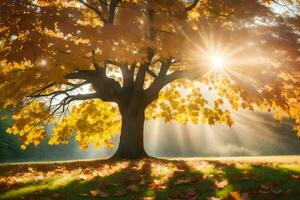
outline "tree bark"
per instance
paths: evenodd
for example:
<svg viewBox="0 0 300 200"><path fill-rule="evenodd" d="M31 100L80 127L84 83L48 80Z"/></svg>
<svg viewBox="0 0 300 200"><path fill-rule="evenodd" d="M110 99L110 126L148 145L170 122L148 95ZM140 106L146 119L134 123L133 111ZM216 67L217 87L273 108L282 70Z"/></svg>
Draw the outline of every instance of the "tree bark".
<svg viewBox="0 0 300 200"><path fill-rule="evenodd" d="M132 107L134 108L130 108L124 109L120 108L121 113L122 117L122 124L120 140L119 145L116 152L113 156L112 158L121 159L137 159L141 158L148 157L144 149L144 141L143 134L145 117L144 116L145 108L141 108L136 105Z"/></svg>

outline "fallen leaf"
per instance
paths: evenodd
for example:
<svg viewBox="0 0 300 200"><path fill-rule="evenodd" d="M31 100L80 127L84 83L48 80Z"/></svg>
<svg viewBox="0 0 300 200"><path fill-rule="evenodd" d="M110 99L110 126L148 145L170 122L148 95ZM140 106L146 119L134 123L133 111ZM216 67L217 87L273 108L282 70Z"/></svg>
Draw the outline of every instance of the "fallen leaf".
<svg viewBox="0 0 300 200"><path fill-rule="evenodd" d="M268 194L270 193L266 190L259 190L258 192L262 194Z"/></svg>
<svg viewBox="0 0 300 200"><path fill-rule="evenodd" d="M182 184L195 183L203 180L203 177L201 176L198 176L194 177L182 177L177 179L174 183L176 185Z"/></svg>
<svg viewBox="0 0 300 200"><path fill-rule="evenodd" d="M183 177L185 178L178 178L175 182L174 184L177 185L182 184L186 184L191 182L191 178Z"/></svg>
<svg viewBox="0 0 300 200"><path fill-rule="evenodd" d="M156 198L154 197L143 197L142 200L154 200Z"/></svg>
<svg viewBox="0 0 300 200"><path fill-rule="evenodd" d="M108 193L102 192L98 195L101 197L109 197L110 195Z"/></svg>
<svg viewBox="0 0 300 200"><path fill-rule="evenodd" d="M207 174L203 175L203 179L214 178L214 174L210 174L206 175Z"/></svg>
<svg viewBox="0 0 300 200"><path fill-rule="evenodd" d="M300 180L300 175L297 175L293 174L291 175L292 179L297 181Z"/></svg>
<svg viewBox="0 0 300 200"><path fill-rule="evenodd" d="M186 194L189 196L193 196L197 195L197 193L196 189L192 188L188 188L186 191Z"/></svg>
<svg viewBox="0 0 300 200"><path fill-rule="evenodd" d="M249 175L250 173L250 171L248 170L243 170L241 173L245 175Z"/></svg>
<svg viewBox="0 0 300 200"><path fill-rule="evenodd" d="M36 172L32 167L28 167L28 171L32 172L32 173Z"/></svg>
<svg viewBox="0 0 300 200"><path fill-rule="evenodd" d="M107 193L103 192L99 190L91 190L90 193L93 197L97 197L95 196L100 197L107 197L111 196Z"/></svg>
<svg viewBox="0 0 300 200"><path fill-rule="evenodd" d="M279 194L283 192L282 191L281 189L271 189L271 192L275 194Z"/></svg>
<svg viewBox="0 0 300 200"><path fill-rule="evenodd" d="M145 185L147 181L146 182L145 178L141 178L139 182L140 185Z"/></svg>
<svg viewBox="0 0 300 200"><path fill-rule="evenodd" d="M250 200L249 197L248 193L244 193L246 192L242 193L242 196L243 200Z"/></svg>
<svg viewBox="0 0 300 200"><path fill-rule="evenodd" d="M116 196L123 196L127 194L127 190L125 189L126 190L122 189L124 190L120 190L113 194Z"/></svg>
<svg viewBox="0 0 300 200"><path fill-rule="evenodd" d="M137 185L131 184L133 185L129 185L127 188L127 190L134 192L139 192L140 190Z"/></svg>
<svg viewBox="0 0 300 200"><path fill-rule="evenodd" d="M88 179L88 176L84 174L79 174L78 177L79 179L86 180Z"/></svg>
<svg viewBox="0 0 300 200"><path fill-rule="evenodd" d="M53 197L60 197L60 194L59 193L55 193L54 192Z"/></svg>
<svg viewBox="0 0 300 200"><path fill-rule="evenodd" d="M12 186L16 184L17 182L15 178L13 177L9 177L6 179L6 183L8 186Z"/></svg>
<svg viewBox="0 0 300 200"><path fill-rule="evenodd" d="M265 190L269 190L270 188L270 186L265 184L262 184L260 187Z"/></svg>
<svg viewBox="0 0 300 200"><path fill-rule="evenodd" d="M215 184L217 188L221 189L228 185L228 180L226 179L220 182L216 182Z"/></svg>
<svg viewBox="0 0 300 200"><path fill-rule="evenodd" d="M242 198L239 192L235 191L230 193L231 197L235 200L242 200Z"/></svg>
<svg viewBox="0 0 300 200"><path fill-rule="evenodd" d="M198 196L198 194L196 190L197 189L191 188L186 189L188 190L182 191L178 191L171 193L168 199L171 200L183 200L181 199L188 200L196 200Z"/></svg>
<svg viewBox="0 0 300 200"><path fill-rule="evenodd" d="M98 190L91 190L90 193L93 197L98 196L98 194L101 192Z"/></svg>
<svg viewBox="0 0 300 200"><path fill-rule="evenodd" d="M222 200L220 198L214 197L208 197L207 200Z"/></svg>
<svg viewBox="0 0 300 200"><path fill-rule="evenodd" d="M104 175L100 172L98 171L93 171L92 175L95 177L101 176L100 177Z"/></svg>
<svg viewBox="0 0 300 200"><path fill-rule="evenodd" d="M237 191L232 192L230 193L231 197L235 200L249 200L248 194L247 193L243 193L241 194Z"/></svg>
<svg viewBox="0 0 300 200"><path fill-rule="evenodd" d="M151 189L162 190L164 190L166 187L165 183L164 185L164 180L162 179L158 180L160 179L154 179L152 183L150 185Z"/></svg>

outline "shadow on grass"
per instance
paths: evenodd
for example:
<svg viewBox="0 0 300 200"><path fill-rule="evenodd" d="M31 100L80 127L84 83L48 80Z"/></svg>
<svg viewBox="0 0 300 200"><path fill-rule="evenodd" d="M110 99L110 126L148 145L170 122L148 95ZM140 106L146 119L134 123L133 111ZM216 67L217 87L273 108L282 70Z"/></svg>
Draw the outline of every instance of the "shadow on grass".
<svg viewBox="0 0 300 200"><path fill-rule="evenodd" d="M300 198L300 171L299 173L300 166L278 166L248 165L233 165L229 166L223 167L224 176L228 181L230 183L227 187L227 191L225 192L239 191L242 193L247 193L249 197L251 197L254 199L295 199L295 200Z"/></svg>
<svg viewBox="0 0 300 200"><path fill-rule="evenodd" d="M36 170L34 175L40 175L43 173L57 172L52 177L47 176L41 179L26 179L10 186L0 185L0 199L93 199L184 199L208 199L212 197L216 197L222 199L229 199L234 197L232 191L241 196L246 196L251 199L299 199L300 195L300 165L294 165L281 166L222 163L217 161L184 161L152 159L146 159L135 161L99 161L83 163L43 165L30 166ZM10 175L21 176L22 172L26 173L29 167L20 166L10 168Z"/></svg>

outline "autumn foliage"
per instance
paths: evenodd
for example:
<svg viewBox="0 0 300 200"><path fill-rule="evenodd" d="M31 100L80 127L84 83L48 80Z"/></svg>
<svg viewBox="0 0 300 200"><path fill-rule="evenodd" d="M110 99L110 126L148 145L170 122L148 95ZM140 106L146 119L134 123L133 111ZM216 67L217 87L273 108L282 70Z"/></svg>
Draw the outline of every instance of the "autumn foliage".
<svg viewBox="0 0 300 200"><path fill-rule="evenodd" d="M31 144L37 145L48 135L45 124L54 124L55 127L50 135L49 144L67 143L72 134L77 133L75 138L84 149L91 143L97 146L105 145L110 146L115 135L121 132L121 157L127 157L124 152L130 140L137 149L130 149L131 154L141 147L144 120L161 119L167 122L171 121L215 124L222 123L232 126L234 122L231 116L231 111L242 109L270 111L279 122L283 117L290 118L293 122L295 131L300 135L300 48L299 37L300 27L299 8L300 4L298 0L284 1L285 5L272 0L236 0L215 1L209 0L184 1L180 0L70 0L59 0L55 1L35 0L12 1L5 0L0 2L0 107L4 109L19 108L13 117L15 124L6 131L19 136L23 143L22 149ZM216 55L224 57L223 69L214 68L211 59ZM283 6L287 12L281 11Z"/></svg>

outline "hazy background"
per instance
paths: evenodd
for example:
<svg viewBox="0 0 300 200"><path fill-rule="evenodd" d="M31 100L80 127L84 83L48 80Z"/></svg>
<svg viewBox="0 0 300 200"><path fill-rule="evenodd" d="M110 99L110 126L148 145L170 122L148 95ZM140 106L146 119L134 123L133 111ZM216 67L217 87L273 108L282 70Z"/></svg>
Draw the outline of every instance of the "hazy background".
<svg viewBox="0 0 300 200"><path fill-rule="evenodd" d="M161 121L155 121L147 122L145 126L145 148L149 155L156 156L172 157L177 156L187 157L206 156L245 156L268 155L291 155L300 154L300 140L292 129L288 121L285 121L281 123L275 122L269 114L253 113L244 111L233 115L235 120L235 126L231 128L222 125L210 126L201 124L197 125L190 124L186 125L179 124L174 122L170 123L165 123ZM48 146L46 140L39 147L30 147L25 151L20 149L19 142L15 136L6 134L3 132L12 121L3 119L0 123L0 162L46 161L53 160L86 159L96 158L97 159L106 158L112 155L115 149L105 149L107 148L95 149L92 147L84 151L80 150L78 143L72 139L68 145ZM115 138L117 147L119 137Z"/></svg>

